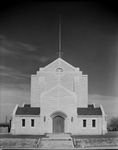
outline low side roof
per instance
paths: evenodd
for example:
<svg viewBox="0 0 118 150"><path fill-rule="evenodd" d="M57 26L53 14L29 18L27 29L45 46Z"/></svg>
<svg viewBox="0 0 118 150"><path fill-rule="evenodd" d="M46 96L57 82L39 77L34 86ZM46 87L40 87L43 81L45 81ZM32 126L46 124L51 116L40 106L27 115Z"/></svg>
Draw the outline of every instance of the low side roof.
<svg viewBox="0 0 118 150"><path fill-rule="evenodd" d="M26 105L23 107L18 107L16 111L16 115L40 115L40 107L30 107L30 105Z"/></svg>
<svg viewBox="0 0 118 150"><path fill-rule="evenodd" d="M99 108L89 107L87 108L77 108L77 114L80 115L102 115L102 112L100 106Z"/></svg>

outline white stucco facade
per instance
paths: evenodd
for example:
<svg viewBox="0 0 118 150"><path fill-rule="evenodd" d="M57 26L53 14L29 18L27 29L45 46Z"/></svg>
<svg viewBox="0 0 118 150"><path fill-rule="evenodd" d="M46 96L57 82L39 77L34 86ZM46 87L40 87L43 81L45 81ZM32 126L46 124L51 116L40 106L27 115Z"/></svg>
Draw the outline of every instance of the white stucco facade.
<svg viewBox="0 0 118 150"><path fill-rule="evenodd" d="M32 113L31 115L27 114L27 115L21 113L25 110L24 106L20 107L16 106L13 112L13 116L11 132L13 134L40 134L57 132L61 132L75 134L104 134L107 132L107 128L106 115L102 106L97 108L93 105L88 107L88 75L83 75L79 68L74 67L62 59L60 57L45 67L39 69L36 74L31 76L31 105L28 111L30 111L30 108L39 108L41 113L35 115ZM25 125L23 126L22 122L23 118L25 121ZM32 118L34 123L32 128L31 122ZM83 120L87 120L83 124ZM21 112L17 110L20 109ZM79 114L79 110L81 111ZM93 124L94 121L94 126Z"/></svg>

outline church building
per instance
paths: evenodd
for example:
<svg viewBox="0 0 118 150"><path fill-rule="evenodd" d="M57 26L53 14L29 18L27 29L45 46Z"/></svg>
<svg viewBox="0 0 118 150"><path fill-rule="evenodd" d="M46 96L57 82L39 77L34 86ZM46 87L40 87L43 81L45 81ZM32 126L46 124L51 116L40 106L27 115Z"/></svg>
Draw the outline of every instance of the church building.
<svg viewBox="0 0 118 150"><path fill-rule="evenodd" d="M43 68L40 68L35 75L31 75L31 104L25 104L25 103L21 106L16 105L13 111L12 118L11 134L34 134L39 135L47 133L70 133L74 135L78 135L87 134L91 135L94 134L105 134L107 131L107 126L106 115L102 106L96 107L95 104L88 104L88 76L83 74L81 70L73 66L61 58L59 57L54 61Z"/></svg>

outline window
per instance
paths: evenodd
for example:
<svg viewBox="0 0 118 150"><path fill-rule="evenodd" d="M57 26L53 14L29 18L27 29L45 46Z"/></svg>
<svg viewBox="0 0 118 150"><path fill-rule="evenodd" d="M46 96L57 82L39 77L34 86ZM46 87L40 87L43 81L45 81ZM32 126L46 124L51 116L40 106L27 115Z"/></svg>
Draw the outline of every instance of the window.
<svg viewBox="0 0 118 150"><path fill-rule="evenodd" d="M95 127L96 125L96 120L92 120L92 127Z"/></svg>
<svg viewBox="0 0 118 150"><path fill-rule="evenodd" d="M22 119L22 125L24 128L25 124L25 119Z"/></svg>
<svg viewBox="0 0 118 150"><path fill-rule="evenodd" d="M86 127L86 120L83 120L83 127Z"/></svg>
<svg viewBox="0 0 118 150"><path fill-rule="evenodd" d="M34 127L34 119L31 119L31 127Z"/></svg>

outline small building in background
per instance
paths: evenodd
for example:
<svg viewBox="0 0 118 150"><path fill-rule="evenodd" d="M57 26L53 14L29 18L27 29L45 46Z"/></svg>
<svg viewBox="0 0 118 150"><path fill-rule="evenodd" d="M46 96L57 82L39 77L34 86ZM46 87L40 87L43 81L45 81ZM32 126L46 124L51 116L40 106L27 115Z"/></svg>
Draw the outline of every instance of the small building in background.
<svg viewBox="0 0 118 150"><path fill-rule="evenodd" d="M9 133L11 129L11 118L8 124L7 122L5 123L0 123L0 133Z"/></svg>

